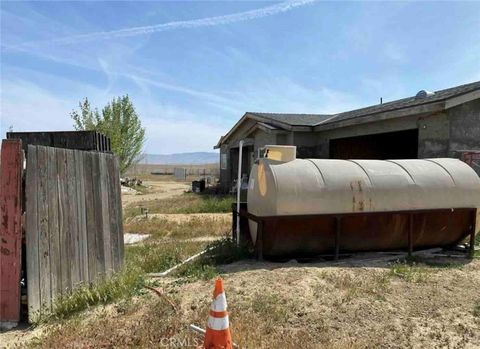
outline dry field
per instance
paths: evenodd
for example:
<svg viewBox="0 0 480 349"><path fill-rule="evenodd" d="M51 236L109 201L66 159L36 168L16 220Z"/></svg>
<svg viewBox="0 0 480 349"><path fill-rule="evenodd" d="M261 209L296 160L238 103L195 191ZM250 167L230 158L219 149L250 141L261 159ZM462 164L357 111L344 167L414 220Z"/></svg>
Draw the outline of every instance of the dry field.
<svg viewBox="0 0 480 349"><path fill-rule="evenodd" d="M402 255L365 254L335 262L321 261L306 263L291 262L285 263L258 262L248 257L216 258L193 263L164 278L145 278L135 292L46 322L32 330L17 331L8 341L0 336L0 346L16 342L19 347L60 348L195 348L202 338L188 329L190 323L205 327L215 276L221 275L225 282L233 339L242 348L292 348L480 348L480 255L471 261L460 256L448 257L429 254L418 254L414 262L405 263ZM217 239L229 234L231 224L230 215L221 212L229 207L229 198L205 198L179 192L167 197L128 203L126 207L125 233L149 234L143 242L126 248L126 266L135 266L139 273L159 272L200 251ZM148 218L135 215L140 204L152 210ZM161 290L162 297L147 289L145 285Z"/></svg>
<svg viewBox="0 0 480 349"><path fill-rule="evenodd" d="M126 176L140 178L145 180L158 181L169 181L174 179L173 174L174 168L185 168L187 171L187 181L191 181L203 175L219 177L219 166L218 162L213 164L184 165L166 165L144 164L138 164L132 167L132 169L127 172ZM162 174L152 174L152 172L160 173Z"/></svg>
<svg viewBox="0 0 480 349"><path fill-rule="evenodd" d="M186 191L190 189L190 183L173 181L172 179L168 180L164 179L166 180L161 182L157 181L144 181L143 184L147 189L145 193L141 193L137 194L126 193L122 195L122 207L133 206L140 206L142 202L157 200L161 200L173 197L179 196Z"/></svg>

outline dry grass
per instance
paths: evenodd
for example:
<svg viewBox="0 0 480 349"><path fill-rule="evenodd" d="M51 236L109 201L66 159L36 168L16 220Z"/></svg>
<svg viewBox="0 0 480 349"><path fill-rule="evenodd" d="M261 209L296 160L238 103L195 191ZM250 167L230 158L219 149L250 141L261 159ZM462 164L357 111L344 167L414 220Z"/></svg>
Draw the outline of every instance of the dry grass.
<svg viewBox="0 0 480 349"><path fill-rule="evenodd" d="M385 300L385 296L388 292L390 284L390 279L388 273L381 271L374 271L372 270L369 278L353 273L339 273L324 271L321 275L322 279L335 289L332 291L332 297L335 298L335 302L338 306L349 303L359 298L366 298L378 300ZM323 285L319 287L322 289Z"/></svg>
<svg viewBox="0 0 480 349"><path fill-rule="evenodd" d="M479 300L477 301L476 301L474 306L473 313L474 316L480 318L480 300Z"/></svg>
<svg viewBox="0 0 480 349"><path fill-rule="evenodd" d="M168 214L183 213L187 214L192 213L226 213L231 212L231 205L234 201L234 196L204 195L200 195L191 193L180 195L180 196L158 200L143 201L140 205L138 204L128 206L124 211L124 217L127 218L133 217L141 214L140 207L147 208L150 213L163 213Z"/></svg>
<svg viewBox="0 0 480 349"><path fill-rule="evenodd" d="M162 338L169 338L181 328L177 315L167 301L162 298L143 297L132 301L131 304L123 304L119 307L111 307L102 309L93 316L80 317L63 324L56 324L49 327L49 336L41 336L30 343L30 347L53 348L132 348L144 347L159 348ZM168 317L169 321L165 321Z"/></svg>
<svg viewBox="0 0 480 349"><path fill-rule="evenodd" d="M173 220L170 220L154 217L150 219L139 219L131 220L124 225L124 229L125 233L149 234L151 238L156 240L161 239L189 239L201 237L221 237L229 234L231 227L230 222L223 219L219 219L206 217L198 218L194 218L184 221L177 222Z"/></svg>
<svg viewBox="0 0 480 349"><path fill-rule="evenodd" d="M425 266L414 264L416 263L410 264L403 262L398 262L393 264L390 270L390 275L396 277L403 279L406 281L416 283L425 283L427 282L432 271L431 268L426 268Z"/></svg>
<svg viewBox="0 0 480 349"><path fill-rule="evenodd" d="M153 242L131 246L127 246L125 256L128 264L137 266L140 271L144 273L162 272L170 268L184 260L190 256L203 250L207 244L206 242L199 242L185 241L177 242L171 241L169 242Z"/></svg>
<svg viewBox="0 0 480 349"><path fill-rule="evenodd" d="M233 339L243 348L369 348L374 347L403 348L415 345L419 347L475 347L480 341L478 290L480 286L480 262L476 261L461 268L435 268L432 277L419 284L400 277L390 275L390 268L387 263L383 268L328 267L324 264L309 265L242 262L223 268ZM167 296L175 304L176 310L165 299L147 295L134 298L132 305L122 302L105 308L98 314L85 315L49 329L49 335L38 345L45 348L106 347L125 348L130 347L157 348L168 342L167 347L193 347L201 341L187 328L192 323L205 327L213 284L211 279L205 281L200 279L185 284L176 276L159 284ZM440 280L444 286L439 288Z"/></svg>
<svg viewBox="0 0 480 349"><path fill-rule="evenodd" d="M190 256L203 250L211 239L224 237L230 234L231 223L225 220L207 217L199 218L194 218L184 221L173 221L154 217L150 219L138 218L125 223L124 227L125 233L131 233L150 234L149 238L145 240L140 244L126 247L126 259L128 263L138 268L147 273L154 272L160 272L165 270L184 260Z"/></svg>

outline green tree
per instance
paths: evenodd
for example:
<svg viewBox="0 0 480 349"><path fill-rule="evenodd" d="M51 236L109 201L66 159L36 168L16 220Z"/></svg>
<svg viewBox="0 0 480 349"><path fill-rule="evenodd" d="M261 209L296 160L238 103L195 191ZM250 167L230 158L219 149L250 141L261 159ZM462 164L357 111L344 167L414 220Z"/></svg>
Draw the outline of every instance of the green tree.
<svg viewBox="0 0 480 349"><path fill-rule="evenodd" d="M103 133L111 139L111 143L112 151L119 156L121 173L124 173L127 169L138 161L145 141L145 128L142 127L140 119L132 103L127 95L121 97L115 98L102 109L101 114L97 109L93 110L87 98L79 103L79 111L72 111L70 115L74 122L74 128L77 130L93 130Z"/></svg>

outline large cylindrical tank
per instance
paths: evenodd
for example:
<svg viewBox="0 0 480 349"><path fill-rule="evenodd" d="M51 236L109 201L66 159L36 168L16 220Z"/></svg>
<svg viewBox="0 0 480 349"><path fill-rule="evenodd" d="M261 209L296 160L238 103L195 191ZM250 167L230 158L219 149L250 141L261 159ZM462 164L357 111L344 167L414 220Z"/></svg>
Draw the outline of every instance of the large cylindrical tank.
<svg viewBox="0 0 480 349"><path fill-rule="evenodd" d="M470 167L459 160L450 158L413 160L348 160L294 159L290 161L280 161L267 158L257 160L251 171L248 193L248 212L258 217L283 217L277 220L270 220L264 224L263 250L266 256L322 254L332 250L335 238L335 218L344 215L340 243L343 251L388 250L405 248L407 244L407 232L409 221L409 212L413 213L415 226L414 237L415 248L452 245L465 238L472 229L472 211L480 207L480 179ZM257 224L250 220L251 241L256 242ZM306 215L304 219L287 219L298 215Z"/></svg>

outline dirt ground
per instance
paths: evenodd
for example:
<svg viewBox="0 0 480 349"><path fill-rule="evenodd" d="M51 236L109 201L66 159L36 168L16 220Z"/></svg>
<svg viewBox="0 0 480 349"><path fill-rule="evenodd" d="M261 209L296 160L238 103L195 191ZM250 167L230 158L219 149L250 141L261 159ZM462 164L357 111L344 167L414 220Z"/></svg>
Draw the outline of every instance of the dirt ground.
<svg viewBox="0 0 480 349"><path fill-rule="evenodd" d="M186 182L166 181L144 181L143 184L147 187L148 191L146 194L122 194L122 205L124 208L129 205L140 203L143 201L155 200L159 200L174 197L182 194L190 188L190 184Z"/></svg>
<svg viewBox="0 0 480 349"><path fill-rule="evenodd" d="M392 272L392 256L372 255L334 262L299 263L295 261L284 263L273 263L248 260L221 267L228 302L233 340L243 348L280 348L285 349L304 348L480 348L480 318L474 314L474 306L480 299L480 260L469 261L459 258L424 257L424 261L439 267L421 267L411 275ZM61 326L52 325L48 330L53 334L40 347L85 348L108 348L145 347L158 348L164 338L171 338L166 348L192 347L201 340L187 328L191 323L205 327L213 284L212 280L183 283L174 277L160 279L158 287L166 296L161 297L151 294L136 299L127 307L116 305L98 308L82 317ZM189 343L179 347L174 343Z"/></svg>
<svg viewBox="0 0 480 349"><path fill-rule="evenodd" d="M276 263L247 260L217 267L225 283L233 340L243 348L287 349L306 348L480 348L480 259L469 260L458 256L447 257L433 254L417 254L418 264L408 265L399 262L405 255L377 254L358 255L335 262L325 261ZM201 338L187 328L191 323L205 328L213 287L213 280L188 280L172 276L151 281L165 296L160 296L148 291L130 300L93 308L61 323L45 325L35 329L21 328L0 335L0 348L31 346L50 348L192 348L201 343ZM182 182L147 182L153 192L143 195L125 195L123 204L139 203L143 200L162 199L180 195L188 186ZM204 214L157 214L148 216L185 224L202 218ZM229 220L231 214L205 214L219 220Z"/></svg>

